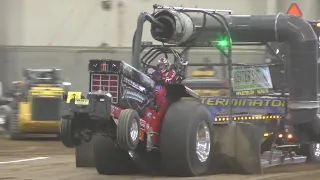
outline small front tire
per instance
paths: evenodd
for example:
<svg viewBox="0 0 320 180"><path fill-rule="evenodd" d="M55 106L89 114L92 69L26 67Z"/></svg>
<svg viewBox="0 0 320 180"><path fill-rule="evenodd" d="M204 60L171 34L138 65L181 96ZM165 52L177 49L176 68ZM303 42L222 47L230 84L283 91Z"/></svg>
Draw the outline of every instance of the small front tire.
<svg viewBox="0 0 320 180"><path fill-rule="evenodd" d="M117 140L118 144L121 149L129 151L133 151L137 148L139 143L140 127L140 117L136 111L131 109L126 109L122 111L121 111L120 115L118 119L117 132Z"/></svg>
<svg viewBox="0 0 320 180"><path fill-rule="evenodd" d="M60 130L60 135L61 141L63 145L69 148L73 148L80 145L81 143L81 139L75 136L74 121L73 119L67 119L63 118L61 119Z"/></svg>

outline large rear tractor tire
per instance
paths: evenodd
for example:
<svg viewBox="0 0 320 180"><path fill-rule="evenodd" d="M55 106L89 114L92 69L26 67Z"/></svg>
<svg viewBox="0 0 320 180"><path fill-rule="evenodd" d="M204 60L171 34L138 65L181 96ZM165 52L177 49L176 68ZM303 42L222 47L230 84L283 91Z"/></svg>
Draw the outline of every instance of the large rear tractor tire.
<svg viewBox="0 0 320 180"><path fill-rule="evenodd" d="M63 118L61 119L60 130L60 135L61 141L63 145L69 148L73 148L80 145L81 143L81 139L78 137L76 137L74 126L74 120L72 119L67 119Z"/></svg>
<svg viewBox="0 0 320 180"><path fill-rule="evenodd" d="M132 174L138 172L137 168L135 164L131 158L128 152L117 147L116 146L110 139L101 135L96 135L93 139L93 153L95 165L97 170L99 174L110 175Z"/></svg>
<svg viewBox="0 0 320 180"><path fill-rule="evenodd" d="M190 100L181 100L170 105L166 113L162 126L160 137L160 152L163 169L165 174L171 176L180 176L184 177L193 176L198 176L207 173L209 169L212 157L213 135L212 119L210 113L206 107L198 102Z"/></svg>
<svg viewBox="0 0 320 180"><path fill-rule="evenodd" d="M302 155L307 156L307 162L310 163L320 163L320 143L305 143L300 146L300 151L302 151Z"/></svg>
<svg viewBox="0 0 320 180"><path fill-rule="evenodd" d="M18 110L12 110L12 112L10 112L8 120L5 125L5 138L13 140L22 140L26 138L24 134L21 132L20 131L20 122L18 114Z"/></svg>
<svg viewBox="0 0 320 180"><path fill-rule="evenodd" d="M121 111L120 115L118 119L117 132L117 140L118 144L121 149L129 151L133 151L137 148L139 143L140 127L140 118L138 114L135 110L129 109L124 109L126 110Z"/></svg>

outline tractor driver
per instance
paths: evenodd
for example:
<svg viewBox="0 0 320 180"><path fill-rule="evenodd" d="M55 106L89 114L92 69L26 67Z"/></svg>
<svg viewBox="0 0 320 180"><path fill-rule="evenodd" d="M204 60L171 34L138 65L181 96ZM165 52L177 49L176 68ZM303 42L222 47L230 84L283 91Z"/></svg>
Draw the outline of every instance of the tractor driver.
<svg viewBox="0 0 320 180"><path fill-rule="evenodd" d="M158 65L157 63L156 69L152 74L152 78L156 83L157 85L161 85L165 84L172 83L172 81L175 75L175 71L174 69L170 69L170 65L169 61L165 58L162 58L158 60Z"/></svg>
<svg viewBox="0 0 320 180"><path fill-rule="evenodd" d="M160 107L164 100L166 95L166 90L162 88L164 84L169 84L174 83L174 78L176 73L174 69L170 69L170 64L166 58L162 58L158 60L158 65L157 63L156 69L152 74L152 79L156 82L155 97L155 102L158 107Z"/></svg>

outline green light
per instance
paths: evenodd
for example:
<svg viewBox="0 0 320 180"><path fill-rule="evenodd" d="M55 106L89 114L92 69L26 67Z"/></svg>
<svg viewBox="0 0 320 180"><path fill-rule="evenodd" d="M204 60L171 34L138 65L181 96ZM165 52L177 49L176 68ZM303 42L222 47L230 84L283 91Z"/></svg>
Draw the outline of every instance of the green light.
<svg viewBox="0 0 320 180"><path fill-rule="evenodd" d="M222 41L218 41L217 45L222 48L223 48L227 47L229 43L227 42L229 41L223 40Z"/></svg>
<svg viewBox="0 0 320 180"><path fill-rule="evenodd" d="M215 46L220 49L225 49L229 47L230 46L230 42L227 40L229 39L223 36L222 36L218 39L219 40L214 43L213 45L212 43L213 47L215 43Z"/></svg>

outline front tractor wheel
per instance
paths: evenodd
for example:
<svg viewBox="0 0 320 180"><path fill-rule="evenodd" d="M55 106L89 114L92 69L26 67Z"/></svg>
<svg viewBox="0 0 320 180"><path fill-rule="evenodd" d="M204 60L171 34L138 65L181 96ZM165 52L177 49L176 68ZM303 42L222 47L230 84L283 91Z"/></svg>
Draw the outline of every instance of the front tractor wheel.
<svg viewBox="0 0 320 180"><path fill-rule="evenodd" d="M140 127L140 118L138 114L135 110L130 109L126 109L122 111L121 111L120 115L118 119L117 132L117 141L120 148L124 150L130 151L134 151L137 147L139 143Z"/></svg>
<svg viewBox="0 0 320 180"><path fill-rule="evenodd" d="M168 109L163 122L160 138L160 150L162 166L165 174L171 176L181 176L185 177L190 176L196 176L204 174L208 172L210 166L212 150L213 131L210 113L205 106L200 104L199 102L187 100L182 100L172 104Z"/></svg>
<svg viewBox="0 0 320 180"><path fill-rule="evenodd" d="M73 148L80 145L81 143L81 139L78 137L76 137L74 125L74 120L72 119L67 119L63 118L61 119L60 132L60 137L63 145L69 148Z"/></svg>

